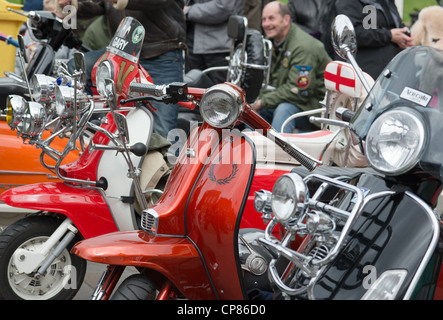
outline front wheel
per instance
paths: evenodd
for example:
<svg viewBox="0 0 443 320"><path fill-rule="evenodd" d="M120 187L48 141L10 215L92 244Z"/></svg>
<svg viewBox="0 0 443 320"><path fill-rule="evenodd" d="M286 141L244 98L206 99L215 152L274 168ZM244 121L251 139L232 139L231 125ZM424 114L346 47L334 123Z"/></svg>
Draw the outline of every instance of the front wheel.
<svg viewBox="0 0 443 320"><path fill-rule="evenodd" d="M118 288L114 294L111 298L111 300L151 300L155 299L156 295L156 289L155 285L152 280L148 277L142 274L134 274L125 279Z"/></svg>
<svg viewBox="0 0 443 320"><path fill-rule="evenodd" d="M22 249L34 252L40 249L57 228L61 221L57 219L45 216L31 216L18 221L7 227L0 235L0 299L13 300L68 300L74 297L83 281L86 270L86 262L78 257L70 253L71 248L79 239L76 237L51 264L43 275L36 279L34 275L36 271L29 273L23 273L19 272L13 261L14 252L19 249Z"/></svg>

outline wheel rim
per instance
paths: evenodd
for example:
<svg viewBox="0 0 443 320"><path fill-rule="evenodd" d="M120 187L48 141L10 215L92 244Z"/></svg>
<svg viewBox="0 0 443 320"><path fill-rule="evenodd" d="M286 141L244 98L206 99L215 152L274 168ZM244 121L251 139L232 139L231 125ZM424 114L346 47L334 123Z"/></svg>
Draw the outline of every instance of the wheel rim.
<svg viewBox="0 0 443 320"><path fill-rule="evenodd" d="M14 264L12 255L8 265L8 277L9 285L16 295L25 300L47 300L53 297L62 291L70 278L72 265L71 257L67 249L64 249L62 253L55 259L42 276L38 279L34 279L34 273L20 273ZM43 244L48 240L47 235L30 239L23 243L18 249L23 249L34 252L39 250Z"/></svg>

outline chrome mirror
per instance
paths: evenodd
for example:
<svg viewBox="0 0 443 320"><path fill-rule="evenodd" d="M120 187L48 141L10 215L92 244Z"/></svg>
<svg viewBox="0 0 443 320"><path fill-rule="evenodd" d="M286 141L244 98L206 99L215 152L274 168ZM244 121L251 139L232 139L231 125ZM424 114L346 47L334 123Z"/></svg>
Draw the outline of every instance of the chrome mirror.
<svg viewBox="0 0 443 320"><path fill-rule="evenodd" d="M116 110L117 108L117 96L114 81L108 78L104 80L105 85L104 90L104 95L108 102L108 104L111 110Z"/></svg>
<svg viewBox="0 0 443 320"><path fill-rule="evenodd" d="M26 51L26 47L24 43L24 39L22 35L20 33L17 37L18 42L19 46L19 50L21 55L26 63L28 63L29 62L27 58Z"/></svg>
<svg viewBox="0 0 443 320"><path fill-rule="evenodd" d="M349 59L349 53L353 56L355 56L357 51L357 44L355 32L353 25L349 18L345 15L337 15L333 21L331 31L332 43L335 51L342 59L347 60Z"/></svg>
<svg viewBox="0 0 443 320"><path fill-rule="evenodd" d="M129 143L129 132L127 124L126 117L122 114L117 112L113 112L112 114L117 127L120 135L125 142L125 143Z"/></svg>
<svg viewBox="0 0 443 320"><path fill-rule="evenodd" d="M80 77L80 81L82 85L86 84L86 65L84 55L82 52L75 52L74 55L74 62L75 70L79 73Z"/></svg>
<svg viewBox="0 0 443 320"><path fill-rule="evenodd" d="M336 16L332 24L331 31L332 43L336 54L346 61L349 61L352 65L358 77L362 83L365 89L369 94L371 88L363 74L355 59L357 52L357 43L355 31L352 23L350 19L345 15L340 14Z"/></svg>

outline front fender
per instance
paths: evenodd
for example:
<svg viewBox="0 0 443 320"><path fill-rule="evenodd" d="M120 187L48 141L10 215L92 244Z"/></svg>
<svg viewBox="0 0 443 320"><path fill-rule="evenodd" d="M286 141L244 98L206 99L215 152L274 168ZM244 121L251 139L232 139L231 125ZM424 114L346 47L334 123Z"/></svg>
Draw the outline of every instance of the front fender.
<svg viewBox="0 0 443 320"><path fill-rule="evenodd" d="M1 195L0 200L13 207L24 208L42 211L56 212L69 217L85 239L99 235L117 231L116 225L111 213L105 200L99 191L95 189L75 188L60 182L48 182L25 185L8 190Z"/></svg>
<svg viewBox="0 0 443 320"><path fill-rule="evenodd" d="M185 237L155 237L143 231L135 231L117 232L81 241L73 247L72 252L77 255L86 260L103 264L132 266L148 268L161 273L167 278L189 299L216 299L211 286L199 254L195 247L189 239Z"/></svg>

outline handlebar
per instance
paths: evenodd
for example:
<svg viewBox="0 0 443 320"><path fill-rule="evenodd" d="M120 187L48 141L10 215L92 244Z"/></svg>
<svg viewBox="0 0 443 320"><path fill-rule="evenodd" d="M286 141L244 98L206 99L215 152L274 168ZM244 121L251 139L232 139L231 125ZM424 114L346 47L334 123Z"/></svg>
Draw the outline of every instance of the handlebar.
<svg viewBox="0 0 443 320"><path fill-rule="evenodd" d="M130 83L130 91L140 93L147 94L147 96L138 97L119 101L123 105L127 103L139 101L153 100L158 101L165 103L174 103L190 101L189 100L187 83L174 82L167 85L158 85L146 83Z"/></svg>
<svg viewBox="0 0 443 320"><path fill-rule="evenodd" d="M16 10L13 9L8 7L7 10L26 17L29 19L32 19L37 22L40 21L41 18L39 14L38 14L34 11L24 12Z"/></svg>
<svg viewBox="0 0 443 320"><path fill-rule="evenodd" d="M338 109L337 107L336 114L337 118L341 119L341 120L349 123L355 114L355 112L343 107L339 107Z"/></svg>
<svg viewBox="0 0 443 320"><path fill-rule="evenodd" d="M131 83L130 86L130 90L133 92L143 93L146 94L159 97L165 95L166 93L166 85L144 84L146 83Z"/></svg>

